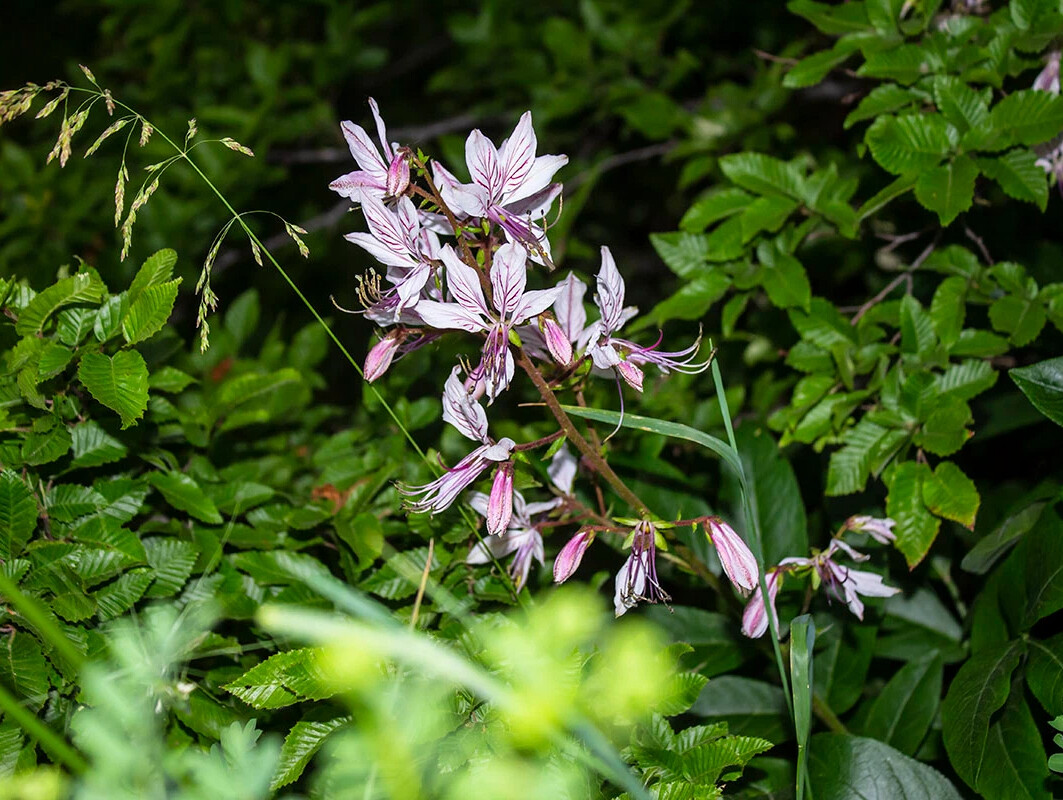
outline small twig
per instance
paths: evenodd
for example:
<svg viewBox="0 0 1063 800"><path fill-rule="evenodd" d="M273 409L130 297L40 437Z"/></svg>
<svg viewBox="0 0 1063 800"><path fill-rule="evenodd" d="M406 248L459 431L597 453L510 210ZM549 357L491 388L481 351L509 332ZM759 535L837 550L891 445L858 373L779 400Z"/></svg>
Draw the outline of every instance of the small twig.
<svg viewBox="0 0 1063 800"><path fill-rule="evenodd" d="M429 576L433 560L434 548L434 538L430 538L425 566L421 578L411 616L410 627L412 629L416 628L419 612Z"/></svg>
<svg viewBox="0 0 1063 800"><path fill-rule="evenodd" d="M966 236L973 242L976 244L987 264L991 266L995 263L981 237L976 234L966 224L964 227Z"/></svg>
<svg viewBox="0 0 1063 800"><path fill-rule="evenodd" d="M926 247L909 267L893 279L878 293L858 309L851 321L851 325L855 326L868 311L884 299L899 285L906 282L910 294L912 283L911 273L918 269L933 252L940 237L936 238Z"/></svg>

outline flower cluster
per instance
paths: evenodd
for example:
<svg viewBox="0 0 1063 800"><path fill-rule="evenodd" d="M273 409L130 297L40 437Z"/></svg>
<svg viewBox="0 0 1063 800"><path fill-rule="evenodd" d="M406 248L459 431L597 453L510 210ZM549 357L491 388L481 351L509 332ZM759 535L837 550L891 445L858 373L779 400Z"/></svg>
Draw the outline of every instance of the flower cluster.
<svg viewBox="0 0 1063 800"><path fill-rule="evenodd" d="M476 564L515 554L509 571L517 589L525 584L532 560L543 561L542 524L576 522L596 515L580 505L572 490L578 464L565 446L556 452L550 467L553 498L531 503L513 487L517 453L538 445L489 436L486 409L512 385L518 362L527 371L549 371L555 379L585 380L589 376L604 376L642 392L647 364L663 373L704 371L710 360L696 360L701 340L673 353L622 338L619 332L638 312L625 304L625 285L609 248L603 247L593 298L598 318L590 322L583 302L588 286L574 274L565 275L551 288L528 288L534 264L554 270L546 221L563 188L553 177L568 160L565 155L540 155L530 112L523 114L510 136L497 147L478 129L469 134L464 152L470 181L463 184L450 169L390 140L376 102L369 100L378 142L360 125L345 120L340 126L358 168L332 181L330 188L359 205L368 229L345 236L382 266L359 280L358 293L365 317L383 329L380 340L369 350L363 371L368 381L378 380L401 357L454 331L473 335L478 349L463 368L455 365L444 385L442 418L476 446L438 478L421 486L400 486L411 511L435 514L446 509L479 480L491 476L490 492L471 491L467 501L485 520L489 538L472 549L467 563ZM617 577L618 614L641 600L667 599L655 576L656 532L648 521L630 539L631 555ZM571 575L596 532L586 530L563 549L554 570L559 582ZM735 584L750 590L748 558L738 557L726 534L717 534L722 562L743 574ZM551 441L572 431L559 431Z"/></svg>

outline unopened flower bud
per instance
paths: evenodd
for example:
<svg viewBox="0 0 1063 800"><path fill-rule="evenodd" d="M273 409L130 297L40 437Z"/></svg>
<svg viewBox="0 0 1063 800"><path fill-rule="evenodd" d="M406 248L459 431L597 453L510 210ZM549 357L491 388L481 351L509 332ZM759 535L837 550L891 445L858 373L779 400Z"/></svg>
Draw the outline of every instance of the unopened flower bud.
<svg viewBox="0 0 1063 800"><path fill-rule="evenodd" d="M512 516L513 504L513 465L511 461L507 461L500 464L496 471L489 498L486 518L488 533L493 535L502 536L508 528Z"/></svg>
<svg viewBox="0 0 1063 800"><path fill-rule="evenodd" d="M385 188L387 195L393 197L403 194L409 186L410 180L410 170L409 163L404 153L400 150L393 158L388 169Z"/></svg>
<svg viewBox="0 0 1063 800"><path fill-rule="evenodd" d="M639 392L643 392L643 383L644 373L640 368L630 361L626 360L622 360L615 366L621 376L627 384Z"/></svg>
<svg viewBox="0 0 1063 800"><path fill-rule="evenodd" d="M576 533L565 545L557 555L553 568L554 579L556 583L562 583L572 576L580 565L583 555L595 537L593 531L583 529Z"/></svg>
<svg viewBox="0 0 1063 800"><path fill-rule="evenodd" d="M759 585L744 610L742 622L742 633L749 638L758 638L764 634L769 626L768 612L775 623L778 631L778 618L775 609L775 602L782 580L782 573L777 567L767 571L765 581L768 591L768 600L766 604Z"/></svg>
<svg viewBox="0 0 1063 800"><path fill-rule="evenodd" d="M366 357L363 372L366 380L371 383L386 373L392 362L395 354L405 335L400 330L394 330L372 347Z"/></svg>
<svg viewBox="0 0 1063 800"><path fill-rule="evenodd" d="M707 533L716 551L724 571L732 584L745 595L757 587L759 571L754 556L740 536L726 523L715 517L707 522Z"/></svg>
<svg viewBox="0 0 1063 800"><path fill-rule="evenodd" d="M870 516L860 515L848 518L845 526L850 530L867 533L880 544L890 544L895 541L896 537L892 530L896 523L892 518L874 518Z"/></svg>
<svg viewBox="0 0 1063 800"><path fill-rule="evenodd" d="M561 327L553 318L548 317L542 320L540 327L548 349L555 362L562 366L567 366L571 363L573 354L571 342Z"/></svg>
<svg viewBox="0 0 1063 800"><path fill-rule="evenodd" d="M1033 81L1032 88L1035 90L1043 91L1058 95L1060 92L1060 64L1061 54L1059 50L1054 50L1049 53L1047 60L1046 65Z"/></svg>

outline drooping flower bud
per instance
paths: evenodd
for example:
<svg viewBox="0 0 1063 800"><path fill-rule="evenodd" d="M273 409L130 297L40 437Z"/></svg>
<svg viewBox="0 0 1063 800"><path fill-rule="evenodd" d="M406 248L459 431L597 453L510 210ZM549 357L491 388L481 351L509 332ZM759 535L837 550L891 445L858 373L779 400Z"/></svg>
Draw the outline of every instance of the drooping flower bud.
<svg viewBox="0 0 1063 800"><path fill-rule="evenodd" d="M541 321L540 327L548 349L555 362L562 366L567 366L571 363L573 354L570 340L558 323L553 318L547 317Z"/></svg>
<svg viewBox="0 0 1063 800"><path fill-rule="evenodd" d="M864 515L857 515L849 518L846 523L846 528L850 530L867 533L880 544L890 544L895 541L896 537L892 530L896 523L892 518L875 518Z"/></svg>
<svg viewBox="0 0 1063 800"><path fill-rule="evenodd" d="M640 368L630 361L626 360L621 360L616 366L617 371L627 384L639 392L643 392L643 383L644 373Z"/></svg>
<svg viewBox="0 0 1063 800"><path fill-rule="evenodd" d="M783 572L776 567L767 571L765 582L768 590L768 600L766 604L759 585L755 590L744 611L742 622L742 633L749 638L759 638L766 632L769 626L768 615L769 611L778 631L778 618L775 609L775 602L782 580Z"/></svg>
<svg viewBox="0 0 1063 800"><path fill-rule="evenodd" d="M399 150L392 159L387 172L385 189L388 196L397 196L403 194L409 186L410 178L410 170L409 163L403 151Z"/></svg>
<svg viewBox="0 0 1063 800"><path fill-rule="evenodd" d="M1033 81L1032 88L1035 90L1043 91L1058 95L1060 92L1060 66L1061 54L1059 50L1053 50L1048 54L1046 65Z"/></svg>
<svg viewBox="0 0 1063 800"><path fill-rule="evenodd" d="M572 576L581 563L582 557L594 538L594 532L584 529L577 532L565 545L557 555L553 568L554 579L556 583L562 583Z"/></svg>
<svg viewBox="0 0 1063 800"><path fill-rule="evenodd" d="M402 331L397 329L392 331L371 348L365 359L363 372L366 380L371 383L385 374L390 366L395 355L406 334Z"/></svg>
<svg viewBox="0 0 1063 800"><path fill-rule="evenodd" d="M501 536L506 532L512 516L513 506L513 465L511 461L507 461L500 464L496 470L489 498L486 520L488 533L494 535Z"/></svg>
<svg viewBox="0 0 1063 800"><path fill-rule="evenodd" d="M734 586L745 595L757 587L759 571L754 556L740 536L726 523L717 517L712 517L706 524L706 532L716 551L725 573Z"/></svg>

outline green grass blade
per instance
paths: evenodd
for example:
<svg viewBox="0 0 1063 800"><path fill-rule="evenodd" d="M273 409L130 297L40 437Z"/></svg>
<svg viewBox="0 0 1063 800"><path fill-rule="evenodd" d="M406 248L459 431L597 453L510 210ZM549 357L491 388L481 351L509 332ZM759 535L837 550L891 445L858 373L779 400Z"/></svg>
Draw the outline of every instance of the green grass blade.
<svg viewBox="0 0 1063 800"><path fill-rule="evenodd" d="M793 619L790 626L790 659L795 730L798 747L796 798L800 800L804 797L807 781L808 746L810 737L813 696L812 682L813 678L813 651L815 636L815 625L810 615L806 614Z"/></svg>

